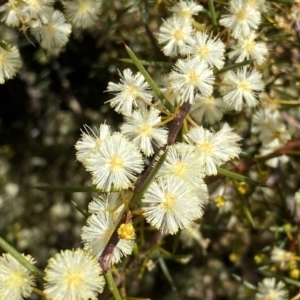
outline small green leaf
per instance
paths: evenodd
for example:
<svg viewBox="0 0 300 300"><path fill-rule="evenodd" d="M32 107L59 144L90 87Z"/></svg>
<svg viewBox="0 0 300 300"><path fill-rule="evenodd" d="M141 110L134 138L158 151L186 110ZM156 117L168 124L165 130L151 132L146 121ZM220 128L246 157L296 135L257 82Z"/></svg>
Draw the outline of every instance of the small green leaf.
<svg viewBox="0 0 300 300"><path fill-rule="evenodd" d="M92 187L84 186L36 186L32 187L34 188L41 191L50 192L62 192L66 193L81 192L92 192L105 193L108 191L104 191L93 186Z"/></svg>
<svg viewBox="0 0 300 300"><path fill-rule="evenodd" d="M168 69L172 67L173 65L173 63L165 62L155 61L151 61L139 60L140 63L144 66L151 66L163 68L168 68ZM133 60L131 59L119 59L120 61L128 63L135 64Z"/></svg>
<svg viewBox="0 0 300 300"><path fill-rule="evenodd" d="M232 275L236 281L237 281L241 283L248 288L255 291L257 290L255 286L249 282L245 280L239 276L235 274L232 274Z"/></svg>
<svg viewBox="0 0 300 300"><path fill-rule="evenodd" d="M214 6L213 0L208 0L208 4L210 13L211 20L214 27L217 26L217 21L216 14Z"/></svg>
<svg viewBox="0 0 300 300"><path fill-rule="evenodd" d="M140 190L134 197L131 201L130 204L130 208L131 210L135 210L138 206L139 203L143 197L144 194L147 190L151 183L154 179L157 173L161 167L166 158L167 154L168 151L166 150L160 157L143 184Z"/></svg>
<svg viewBox="0 0 300 300"><path fill-rule="evenodd" d="M238 68L244 66L251 64L254 60L248 60L238 63L228 65L224 67L220 70L216 71L215 74L221 74L227 71Z"/></svg>
<svg viewBox="0 0 300 300"><path fill-rule="evenodd" d="M76 209L77 210L84 216L87 218L90 216L90 213L89 213L84 209L80 207L74 202L72 200L72 202Z"/></svg>
<svg viewBox="0 0 300 300"><path fill-rule="evenodd" d="M261 182L257 181L245 176L238 174L222 168L217 168L218 170L218 174L220 174L233 179L246 182L247 183L257 186L265 186L265 184Z"/></svg>
<svg viewBox="0 0 300 300"><path fill-rule="evenodd" d="M166 264L165 265L165 261L161 258L159 258L158 261L164 275L169 283L171 287L174 292L178 293L178 292L173 279L172 276L171 276Z"/></svg>

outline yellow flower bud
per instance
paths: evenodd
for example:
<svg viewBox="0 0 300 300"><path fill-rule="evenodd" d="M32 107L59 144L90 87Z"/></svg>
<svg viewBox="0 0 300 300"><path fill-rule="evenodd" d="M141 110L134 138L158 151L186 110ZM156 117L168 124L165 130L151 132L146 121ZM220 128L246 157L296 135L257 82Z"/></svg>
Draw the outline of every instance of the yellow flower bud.
<svg viewBox="0 0 300 300"><path fill-rule="evenodd" d="M225 205L226 201L226 199L222 196L217 196L214 201L216 206L219 207L223 207Z"/></svg>
<svg viewBox="0 0 300 300"><path fill-rule="evenodd" d="M135 234L133 225L130 223L124 223L122 224L121 224L117 231L118 235L120 239L130 240L130 239L134 238Z"/></svg>

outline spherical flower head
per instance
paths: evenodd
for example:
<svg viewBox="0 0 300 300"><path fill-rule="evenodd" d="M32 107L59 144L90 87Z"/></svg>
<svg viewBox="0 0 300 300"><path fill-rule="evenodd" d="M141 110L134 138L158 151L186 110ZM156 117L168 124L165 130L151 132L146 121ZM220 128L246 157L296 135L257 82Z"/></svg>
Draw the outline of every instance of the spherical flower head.
<svg viewBox="0 0 300 300"><path fill-rule="evenodd" d="M204 32L198 32L192 37L195 37L191 40L191 44L186 45L183 49L181 53L188 55L192 58L197 60L198 62L202 61L206 62L210 67L214 66L219 69L223 68L225 56L224 58L225 47L221 40L217 37L213 38L209 36Z"/></svg>
<svg viewBox="0 0 300 300"><path fill-rule="evenodd" d="M22 63L18 49L14 46L7 45L8 50L4 49L0 46L0 84L2 84L8 79L10 79L14 77L21 67Z"/></svg>
<svg viewBox="0 0 300 300"><path fill-rule="evenodd" d="M196 188L203 183L204 171L203 165L201 163L197 158L197 154L195 153L194 148L186 144L180 143L168 147L168 151L167 156L157 175L158 177L163 176L173 177L186 182Z"/></svg>
<svg viewBox="0 0 300 300"><path fill-rule="evenodd" d="M172 177L167 176L165 177L160 177L150 185L142 200L142 204L143 214L147 220L151 225L164 233L175 234L179 229L183 229L189 227L193 221L201 217L203 214L202 208L204 204L198 196L195 189L185 181Z"/></svg>
<svg viewBox="0 0 300 300"><path fill-rule="evenodd" d="M29 24L31 28L35 28L40 27L44 24L48 23L48 22L51 18L53 11L54 0L23 0L21 5L20 8L20 12L23 19Z"/></svg>
<svg viewBox="0 0 300 300"><path fill-rule="evenodd" d="M255 32L251 31L251 33L245 37L241 36L238 40L237 44L233 46L233 50L229 54L229 58L231 59L235 57L236 57L235 61L236 63L241 62L248 59L253 59L256 65L260 65L265 62L268 51L266 44L263 42L256 42L255 40L257 36Z"/></svg>
<svg viewBox="0 0 300 300"><path fill-rule="evenodd" d="M197 122L201 124L202 122L210 124L213 124L219 121L223 118L223 114L226 110L227 109L227 105L225 103L222 98L214 98L212 95L208 96L202 96L198 94L197 94L192 105L190 113L192 118Z"/></svg>
<svg viewBox="0 0 300 300"><path fill-rule="evenodd" d="M17 1L13 0L1 5L0 8L0 12L2 16L1 20L2 22L4 21L7 26L16 27L17 27L20 25L20 21L19 19L20 13Z"/></svg>
<svg viewBox="0 0 300 300"><path fill-rule="evenodd" d="M48 264L45 270L45 287L44 292L49 299L54 300L87 300L89 299L94 300L98 299L98 293L102 293L105 283L104 277L102 275L102 270L96 258L86 251L79 249L73 250L66 250L56 254L55 256L49 259Z"/></svg>
<svg viewBox="0 0 300 300"><path fill-rule="evenodd" d="M273 153L280 148L284 146L285 143L283 143L278 139L277 138L272 141L266 144L264 144L260 147L259 152L261 156L265 156L269 154ZM290 159L291 158L287 155L284 154L279 156L271 158L265 161L265 164L270 167L275 168L277 168L279 165L287 163Z"/></svg>
<svg viewBox="0 0 300 300"><path fill-rule="evenodd" d="M22 300L29 297L32 292L33 286L35 286L35 279L33 275L13 257L9 254L5 253L0 257L0 299L5 299ZM30 255L23 255L29 262L33 264L35 263L33 259Z"/></svg>
<svg viewBox="0 0 300 300"><path fill-rule="evenodd" d="M266 1L267 0L246 0L246 3L252 8L257 10L261 12L266 12L268 11L268 7Z"/></svg>
<svg viewBox="0 0 300 300"><path fill-rule="evenodd" d="M111 135L111 127L106 124L101 124L98 131L96 128L94 132L89 126L85 125L84 126L84 130L82 130L82 135L80 139L75 145L76 151L77 149L76 156L77 160L85 164L85 160L88 158L91 153L95 152L106 138Z"/></svg>
<svg viewBox="0 0 300 300"><path fill-rule="evenodd" d="M119 212L123 211L124 207L124 206L120 193L105 193L107 194L103 194L96 198L95 196L93 199L94 200L90 202L88 206L88 212L92 214L92 213L107 212L112 213Z"/></svg>
<svg viewBox="0 0 300 300"><path fill-rule="evenodd" d="M119 70L119 74L121 78L120 83L116 84L112 82L109 82L107 91L114 93L116 96L112 99L106 102L110 103L110 106L116 110L114 111L121 113L126 116L131 116L133 108L140 107L140 108L145 107L146 103L151 103L152 97L150 87L144 78L142 74L138 72L135 76L130 69L125 69L122 74Z"/></svg>
<svg viewBox="0 0 300 300"><path fill-rule="evenodd" d="M201 95L207 96L211 95L213 90L214 76L212 71L203 60L199 62L195 60L187 59L185 60L179 59L176 63L175 67L171 72L169 76L172 88L173 88L174 92L178 94L183 102L189 102L193 104L195 96L199 91Z"/></svg>
<svg viewBox="0 0 300 300"><path fill-rule="evenodd" d="M185 19L192 20L192 16L195 15L197 15L202 9L203 11L203 6L199 5L196 1L192 0L188 0L186 1L180 1L176 3L175 4L175 5L170 8L170 12L171 10L176 16L176 17Z"/></svg>
<svg viewBox="0 0 300 300"><path fill-rule="evenodd" d="M111 136L106 138L103 142L101 146L96 152L91 154L86 160L85 168L93 174L93 182L99 189L103 189L109 191L112 187L116 189L125 189L131 186L136 179L136 174L140 174L143 169L143 161L142 156L134 144L130 143L124 136L119 133L116 133Z"/></svg>
<svg viewBox="0 0 300 300"><path fill-rule="evenodd" d="M145 108L143 109L134 111L131 117L126 117L125 122L121 127L121 132L131 141L147 156L152 156L154 153L152 143L159 147L163 146L167 141L167 137L168 133L167 129L158 127L161 120L159 113L159 111L153 108L149 109Z"/></svg>
<svg viewBox="0 0 300 300"><path fill-rule="evenodd" d="M274 247L271 252L271 261L275 263L282 269L287 269L290 262L295 260L296 256L295 253L287 251L278 247Z"/></svg>
<svg viewBox="0 0 300 300"><path fill-rule="evenodd" d="M32 31L33 35L40 35L41 41L41 45L44 49L51 50L65 46L68 40L69 36L71 32L71 25L67 23L63 14L60 11L56 10L51 14L47 23L42 25L42 27L33 28Z"/></svg>
<svg viewBox="0 0 300 300"><path fill-rule="evenodd" d="M98 259L103 252L118 224L123 211L119 211L115 213L105 212L100 211L100 212L91 215L87 220L87 225L82 228L82 232L81 236L84 244L84 248L88 250ZM118 242L114 248L110 258L113 265L119 262L123 256L131 255L132 252L135 238L135 233L130 235L126 235L126 239L120 238Z"/></svg>
<svg viewBox="0 0 300 300"><path fill-rule="evenodd" d="M230 107L238 111L242 110L243 104L244 99L246 103L249 107L255 107L258 103L258 92L263 91L264 87L264 82L263 82L261 73L255 70L251 70L246 67L242 67L235 72L231 71L226 72L222 81L222 85L220 91L226 104Z"/></svg>
<svg viewBox="0 0 300 300"><path fill-rule="evenodd" d="M198 159L200 159L205 167L205 173L208 175L217 175L217 167L223 164L233 158L238 157L238 154L242 151L238 144L241 138L237 134L233 132L229 125L225 123L219 131L215 133L203 128L202 126L192 128L185 137L188 143L195 146L195 150L198 155Z"/></svg>
<svg viewBox="0 0 300 300"><path fill-rule="evenodd" d="M163 24L160 28L159 32L157 35L158 43L164 45L162 49L163 53L167 56L174 57L178 55L181 51L184 45L192 41L192 37L193 29L190 21L185 18L178 18L176 15L166 20L167 21L163 20Z"/></svg>
<svg viewBox="0 0 300 300"><path fill-rule="evenodd" d="M277 110L272 111L268 109L263 109L265 110L260 110L256 112L253 116L251 132L259 135L259 140L265 145L269 145L274 142L278 144L278 148L284 144L292 138L284 123L279 111ZM277 145L272 145L275 146Z"/></svg>
<svg viewBox="0 0 300 300"><path fill-rule="evenodd" d="M230 3L230 9L229 7L230 14L222 17L220 21L220 24L225 27L230 29L232 31L231 33L234 38L239 38L242 36L246 36L250 34L251 30L256 30L261 21L261 15L259 11L253 8L249 5L243 0L231 0Z"/></svg>
<svg viewBox="0 0 300 300"><path fill-rule="evenodd" d="M74 27L85 28L87 28L93 26L98 20L99 15L101 12L101 1L97 0L73 0L71 1L66 1L65 4L66 7L65 12L66 17L69 22L71 22Z"/></svg>
<svg viewBox="0 0 300 300"><path fill-rule="evenodd" d="M285 284L281 281L277 283L275 278L265 278L263 281L258 284L258 291L256 294L256 300L287 300L288 298L288 292L285 288Z"/></svg>

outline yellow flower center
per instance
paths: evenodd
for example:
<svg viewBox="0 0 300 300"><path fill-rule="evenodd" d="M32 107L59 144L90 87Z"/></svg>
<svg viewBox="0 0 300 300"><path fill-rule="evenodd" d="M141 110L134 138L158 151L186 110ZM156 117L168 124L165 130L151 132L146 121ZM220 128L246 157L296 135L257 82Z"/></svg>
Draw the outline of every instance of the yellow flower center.
<svg viewBox="0 0 300 300"><path fill-rule="evenodd" d="M264 299L269 300L274 300L278 299L278 292L271 289L271 290L268 291L268 294L266 294L266 298Z"/></svg>
<svg viewBox="0 0 300 300"><path fill-rule="evenodd" d="M246 18L246 9L242 9L235 14L236 16L237 21L241 22L245 20Z"/></svg>
<svg viewBox="0 0 300 300"><path fill-rule="evenodd" d="M79 13L84 14L88 12L89 10L90 4L89 6L88 2L81 2L78 8L78 12L81 12Z"/></svg>
<svg viewBox="0 0 300 300"><path fill-rule="evenodd" d="M196 70L190 70L187 75L188 76L188 80L190 84L197 85L198 81L199 81L200 77L195 71Z"/></svg>
<svg viewBox="0 0 300 300"><path fill-rule="evenodd" d="M66 280L68 288L71 288L80 284L82 284L82 283L84 280L82 276L82 273L74 271L75 270L68 270L65 275Z"/></svg>
<svg viewBox="0 0 300 300"><path fill-rule="evenodd" d="M243 80L238 83L238 88L242 90L243 92L247 92L251 91L251 88L249 82L247 80Z"/></svg>
<svg viewBox="0 0 300 300"><path fill-rule="evenodd" d="M206 108L210 108L215 107L215 101L214 97L210 96L207 97L203 100Z"/></svg>
<svg viewBox="0 0 300 300"><path fill-rule="evenodd" d="M112 172L122 169L124 166L124 161L122 157L116 154L111 157L110 165L110 169Z"/></svg>
<svg viewBox="0 0 300 300"><path fill-rule="evenodd" d="M42 6L41 1L37 0L31 0L28 5L30 8L32 10L36 12L41 10L42 8Z"/></svg>
<svg viewBox="0 0 300 300"><path fill-rule="evenodd" d="M124 90L124 91L128 97L131 97L136 98L137 96L137 87L134 85L128 85L130 86L126 86Z"/></svg>
<svg viewBox="0 0 300 300"><path fill-rule="evenodd" d="M205 57L209 56L210 52L211 52L209 48L205 45L204 46L198 49L197 52L198 56L200 56L202 58L207 58Z"/></svg>
<svg viewBox="0 0 300 300"><path fill-rule="evenodd" d="M172 208L173 204L177 198L175 195L171 194L165 194L165 200L166 200L162 205L163 210L166 212L170 210Z"/></svg>
<svg viewBox="0 0 300 300"><path fill-rule="evenodd" d="M138 129L138 133L145 136L149 138L152 136L152 126L151 126L147 124L144 124L140 125Z"/></svg>
<svg viewBox="0 0 300 300"><path fill-rule="evenodd" d="M19 288L23 286L26 280L25 273L20 270L16 270L10 274L9 279L4 283L10 286L15 288Z"/></svg>
<svg viewBox="0 0 300 300"><path fill-rule="evenodd" d="M188 9L184 9L186 10L182 10L180 13L181 17L186 18L187 18L191 19L192 15L190 10Z"/></svg>
<svg viewBox="0 0 300 300"><path fill-rule="evenodd" d="M181 29L176 29L173 33L173 35L174 39L178 41L183 40L184 37L183 32Z"/></svg>
<svg viewBox="0 0 300 300"><path fill-rule="evenodd" d="M205 141L202 143L197 145L197 146L200 150L201 151L206 153L207 154L212 154L213 152L214 147L213 146L209 141Z"/></svg>
<svg viewBox="0 0 300 300"><path fill-rule="evenodd" d="M135 236L134 229L133 225L130 223L124 223L122 224L121 224L117 231L118 235L120 239L130 240L131 239Z"/></svg>
<svg viewBox="0 0 300 300"><path fill-rule="evenodd" d="M181 162L177 162L174 166L173 172L174 174L175 175L179 177L181 177L185 175L187 170L187 169L185 164Z"/></svg>
<svg viewBox="0 0 300 300"><path fill-rule="evenodd" d="M257 44L253 41L247 43L242 47L250 54L252 54L254 50L255 44Z"/></svg>

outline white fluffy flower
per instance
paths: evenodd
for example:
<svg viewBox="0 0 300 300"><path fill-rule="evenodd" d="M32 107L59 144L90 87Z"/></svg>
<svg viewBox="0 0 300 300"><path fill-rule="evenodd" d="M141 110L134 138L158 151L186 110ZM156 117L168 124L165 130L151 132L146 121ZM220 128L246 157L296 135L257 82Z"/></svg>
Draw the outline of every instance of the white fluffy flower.
<svg viewBox="0 0 300 300"><path fill-rule="evenodd" d="M71 31L71 24L67 23L63 14L59 10L55 10L51 15L47 23L42 25L42 27L33 28L31 32L35 35L40 35L41 41L41 45L44 49L51 50L65 46L69 38Z"/></svg>
<svg viewBox="0 0 300 300"><path fill-rule="evenodd" d="M185 144L180 143L168 147L168 151L167 156L164 162L159 171L157 176L164 176L173 177L186 182L190 185L195 187L195 188L203 183L204 171L201 161L198 161L197 156L193 148Z"/></svg>
<svg viewBox="0 0 300 300"><path fill-rule="evenodd" d="M154 143L157 147L161 147L163 145L167 142L167 136L168 132L166 128L162 128L158 127L161 120L159 113L160 112L153 108L149 109L145 108L143 109L134 111L131 117L125 118L125 122L121 127L121 132L131 141L140 148L140 149L146 156L150 156L154 154L152 143Z"/></svg>
<svg viewBox="0 0 300 300"><path fill-rule="evenodd" d="M242 138L232 131L232 129L226 122L219 131L215 133L203 128L202 126L192 128L185 137L188 142L192 145L196 146L196 151L199 160L201 160L205 167L205 171L207 175L213 175L217 174L217 167L223 164L233 158L238 157L238 154L242 151L238 144L241 139Z"/></svg>
<svg viewBox="0 0 300 300"><path fill-rule="evenodd" d="M172 88L173 88L174 92L180 95L182 101L187 102L193 103L195 96L199 91L201 95L207 96L212 94L214 81L214 76L212 71L204 61L200 61L188 59L185 60L179 59L176 63L175 67L171 72L169 76Z"/></svg>
<svg viewBox="0 0 300 300"><path fill-rule="evenodd" d="M101 145L104 140L109 136L111 135L111 131L110 127L106 124L101 124L98 130L93 131L90 127L86 125L84 126L85 132L82 129L82 134L80 139L75 145L76 151L77 149L76 156L77 160L85 164L85 160L89 157L91 153L95 152Z"/></svg>
<svg viewBox="0 0 300 300"><path fill-rule="evenodd" d="M0 6L0 12L2 16L1 20L2 22L4 21L7 26L18 27L20 24L20 19L19 21L20 15L20 10L18 6L18 2L16 0L12 0Z"/></svg>
<svg viewBox="0 0 300 300"><path fill-rule="evenodd" d="M192 41L192 33L193 31L191 23L187 19L183 18L179 18L175 16L163 21L163 25L161 26L158 34L157 35L158 43L164 45L162 49L163 53L167 56L173 57L177 55L181 52L183 46L187 43Z"/></svg>
<svg viewBox="0 0 300 300"><path fill-rule="evenodd" d="M253 116L251 132L259 135L259 139L264 145L268 145L274 141L277 141L279 147L284 145L287 141L291 139L291 136L286 126L283 122L282 118L279 111L277 110L272 111L268 109L263 109L265 110L260 110L256 112Z"/></svg>
<svg viewBox="0 0 300 300"><path fill-rule="evenodd" d="M130 69L125 69L122 74L119 70L119 74L121 78L120 83L116 84L112 82L109 82L108 87L108 91L116 95L115 97L107 102L111 104L109 105L116 110L114 111L121 113L126 116L131 116L133 108L139 107L140 108L144 107L148 103L150 103L152 99L152 95L148 84L145 80L142 74L138 72L135 76Z"/></svg>
<svg viewBox="0 0 300 300"><path fill-rule="evenodd" d="M285 288L285 284L281 281L277 283L275 278L265 278L263 281L258 284L258 291L256 294L256 300L288 300L288 292Z"/></svg>
<svg viewBox="0 0 300 300"><path fill-rule="evenodd" d="M197 195L196 190L186 182L177 178L167 176L169 177L161 177L157 179L157 181L152 182L142 200L142 208L147 221L153 226L164 233L175 234L178 230L191 226L192 222L202 216L203 212L202 208L204 203ZM204 189L203 193L207 195L207 190ZM198 189L197 192L201 192Z"/></svg>
<svg viewBox="0 0 300 300"><path fill-rule="evenodd" d="M246 1L242 0L231 0L230 3L230 9L229 7L230 14L222 17L220 21L221 25L228 28L232 31L232 36L235 38L240 38L241 36L245 36L249 35L252 30L256 30L261 21L261 16L260 12L249 5Z"/></svg>
<svg viewBox="0 0 300 300"><path fill-rule="evenodd" d="M193 36L195 37L191 40L191 44L186 45L183 49L182 52L190 57L195 59L199 62L204 61L210 66L215 66L219 69L223 68L225 56L224 58L225 47L221 40L217 37L213 38L208 35L204 32L198 32Z"/></svg>
<svg viewBox="0 0 300 300"><path fill-rule="evenodd" d="M74 27L78 27L85 28L93 26L98 20L99 15L101 11L101 1L97 0L74 0L70 1L66 1L65 4L66 6L65 13L67 20L71 22Z"/></svg>
<svg viewBox="0 0 300 300"><path fill-rule="evenodd" d="M100 189L108 190L112 187L116 189L124 189L129 187L136 179L136 174L142 173L143 167L143 163L142 156L134 144L130 143L126 138L119 133L116 133L111 136L106 138L103 142L100 148L90 155L86 160L85 166L87 170L91 172L93 176L93 183Z"/></svg>
<svg viewBox="0 0 300 300"><path fill-rule="evenodd" d="M274 140L267 144L263 144L259 151L262 156L264 156L270 154L274 152L278 149L284 145L277 139L274 139ZM288 162L290 159L288 155L283 154L269 159L265 161L265 164L270 167L275 168L277 168L280 164L284 164Z"/></svg>
<svg viewBox="0 0 300 300"><path fill-rule="evenodd" d="M186 19L191 20L193 15L197 15L202 9L203 11L203 6L199 5L197 1L192 0L188 0L186 1L180 1L176 3L175 4L175 5L170 8L170 12L171 11L178 17Z"/></svg>
<svg viewBox="0 0 300 300"><path fill-rule="evenodd" d="M0 299L15 300L22 300L30 296L35 285L35 279L33 275L22 265L14 258L9 254L4 253L0 258ZM30 255L24 256L29 262L33 264L35 263L33 259Z"/></svg>
<svg viewBox="0 0 300 300"><path fill-rule="evenodd" d="M236 72L232 71L226 72L224 76L222 81L222 85L220 91L226 104L230 107L238 111L242 110L243 104L243 100L245 100L246 104L250 107L256 106L258 103L258 92L263 91L264 87L264 83L262 79L262 74L255 70L251 70L246 67L241 67Z"/></svg>
<svg viewBox="0 0 300 300"><path fill-rule="evenodd" d="M197 94L192 105L190 113L193 119L197 122L201 124L202 122L210 124L213 124L221 120L223 116L223 113L226 111L227 107L222 98L215 98L212 96L202 96L198 94Z"/></svg>
<svg viewBox="0 0 300 300"><path fill-rule="evenodd" d="M120 193L106 193L108 194L103 194L98 197L94 197L92 201L89 203L88 208L88 212L91 213L107 212L111 213L120 212L124 209L124 206Z"/></svg>
<svg viewBox="0 0 300 300"><path fill-rule="evenodd" d="M36 28L48 23L50 20L53 13L53 8L54 0L23 0L21 5L20 6L20 10L22 18L29 24L31 28Z"/></svg>
<svg viewBox="0 0 300 300"><path fill-rule="evenodd" d="M235 62L241 62L247 59L251 59L256 60L253 62L257 65L261 65L266 59L267 54L268 56L268 50L266 44L263 42L255 42L255 40L257 36L255 32L251 31L251 33L245 37L241 36L238 40L237 44L233 46L233 50L229 53L229 57L230 59L236 57Z"/></svg>
<svg viewBox="0 0 300 300"><path fill-rule="evenodd" d="M74 250L66 250L56 254L55 256L49 259L48 264L45 270L45 287L44 292L48 299L55 300L86 300L90 299L94 300L98 299L98 293L102 293L105 283L104 277L102 275L102 270L96 258L86 251L79 249Z"/></svg>
<svg viewBox="0 0 300 300"><path fill-rule="evenodd" d="M14 77L21 67L22 63L18 49L14 46L6 45L9 49L9 51L6 50L1 47L0 48L0 84L2 84L8 79L10 79Z"/></svg>

